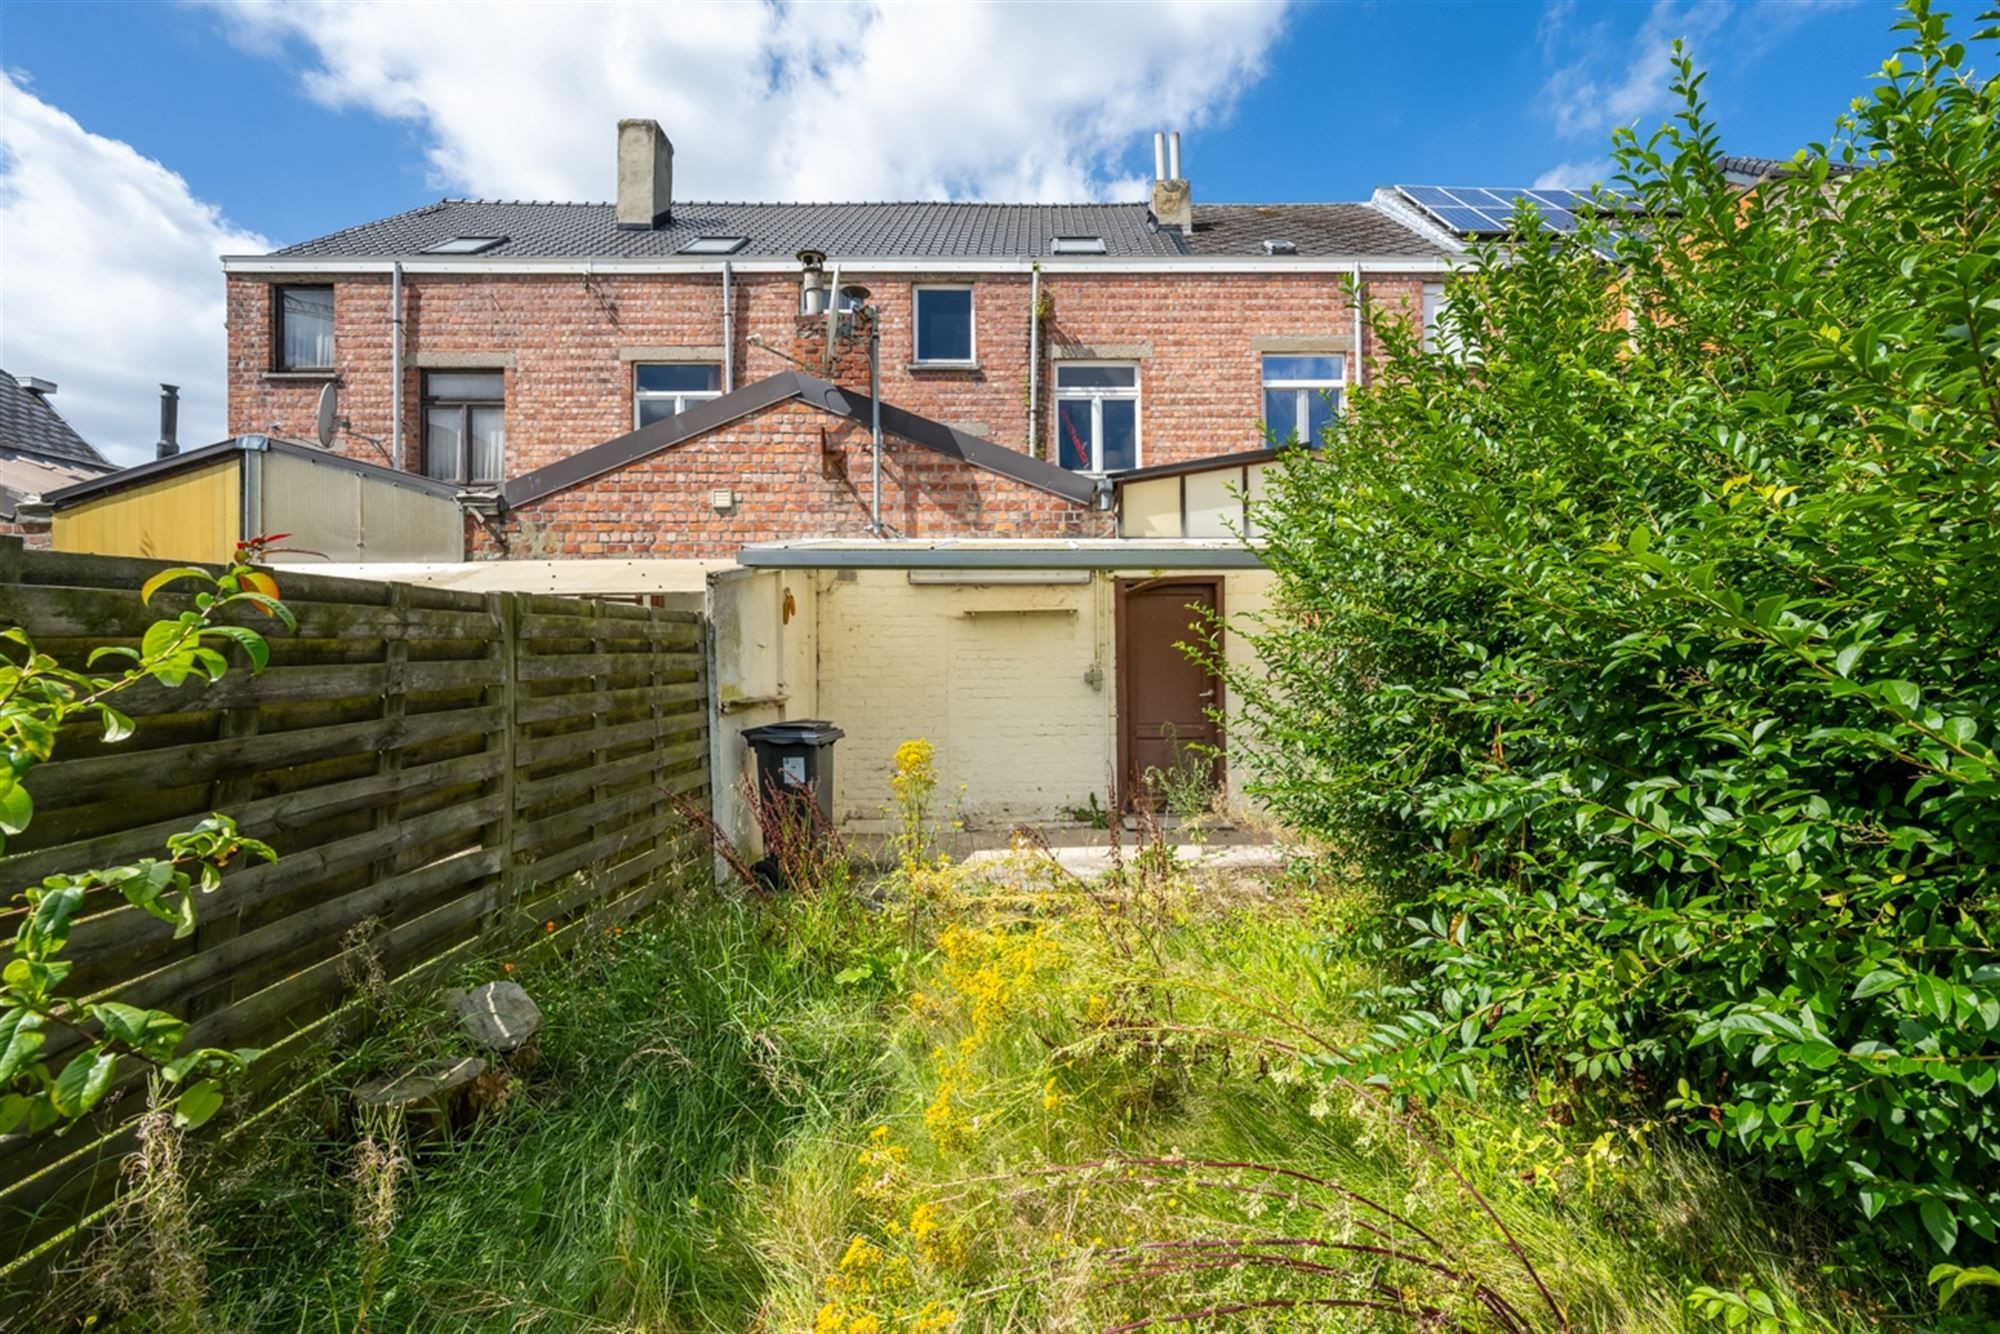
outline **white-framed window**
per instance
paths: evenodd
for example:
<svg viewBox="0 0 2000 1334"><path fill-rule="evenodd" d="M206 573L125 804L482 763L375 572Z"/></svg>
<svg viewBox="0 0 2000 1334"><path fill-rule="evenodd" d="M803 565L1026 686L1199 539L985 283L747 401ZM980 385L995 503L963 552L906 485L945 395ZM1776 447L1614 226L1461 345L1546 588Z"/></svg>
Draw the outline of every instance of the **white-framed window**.
<svg viewBox="0 0 2000 1334"><path fill-rule="evenodd" d="M1320 443L1322 432L1340 410L1344 391L1345 355L1344 354L1265 355L1262 359L1264 422L1272 438L1280 443L1301 443L1314 448Z"/></svg>
<svg viewBox="0 0 2000 1334"><path fill-rule="evenodd" d="M721 393L721 367L714 363L641 363L634 366L634 427L643 427L686 410L693 403L718 398Z"/></svg>
<svg viewBox="0 0 2000 1334"><path fill-rule="evenodd" d="M1444 328L1444 283L1424 283L1424 352L1435 352L1443 346Z"/></svg>
<svg viewBox="0 0 2000 1334"><path fill-rule="evenodd" d="M1058 362L1054 368L1054 388L1056 460L1061 466L1079 472L1102 474L1140 467L1139 368L1133 363Z"/></svg>
<svg viewBox="0 0 2000 1334"><path fill-rule="evenodd" d="M976 358L972 287L968 285L926 285L913 288L914 361L918 364L972 364Z"/></svg>

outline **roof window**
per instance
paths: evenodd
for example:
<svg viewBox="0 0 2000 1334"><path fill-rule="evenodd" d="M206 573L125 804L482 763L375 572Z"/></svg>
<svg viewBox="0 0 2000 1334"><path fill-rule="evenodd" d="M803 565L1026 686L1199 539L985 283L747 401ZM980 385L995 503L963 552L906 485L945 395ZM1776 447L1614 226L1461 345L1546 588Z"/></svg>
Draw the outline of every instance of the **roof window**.
<svg viewBox="0 0 2000 1334"><path fill-rule="evenodd" d="M747 245L747 236L699 236L681 247L679 253L695 255L724 255L736 253Z"/></svg>
<svg viewBox="0 0 2000 1334"><path fill-rule="evenodd" d="M1051 254L1106 254L1106 244L1101 236L1075 236L1054 237L1051 244Z"/></svg>
<svg viewBox="0 0 2000 1334"><path fill-rule="evenodd" d="M506 242L508 238L504 236L458 236L425 247L418 253L446 255L470 255L482 253Z"/></svg>
<svg viewBox="0 0 2000 1334"><path fill-rule="evenodd" d="M1277 239L1268 239L1262 242L1263 251L1268 255L1297 255L1297 247L1295 243L1289 240Z"/></svg>

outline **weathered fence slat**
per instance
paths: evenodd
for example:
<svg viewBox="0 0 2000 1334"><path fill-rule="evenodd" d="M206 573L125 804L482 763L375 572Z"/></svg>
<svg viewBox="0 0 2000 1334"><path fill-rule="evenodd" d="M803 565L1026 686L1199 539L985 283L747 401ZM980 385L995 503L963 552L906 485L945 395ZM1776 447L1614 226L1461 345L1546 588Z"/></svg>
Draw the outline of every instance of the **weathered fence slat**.
<svg viewBox="0 0 2000 1334"><path fill-rule="evenodd" d="M279 1047L247 1080L244 1103L285 1082L286 1055L349 997L358 938L390 976L427 976L470 951L504 948L524 928L619 919L653 902L679 870L705 874L707 854L673 812L671 798L709 790L706 627L699 613L517 594L474 594L282 572L279 582L301 621L296 637L250 617L272 639L272 665L261 676L235 670L215 687L139 685L121 699L139 731L108 747L85 725L28 779L39 820L0 857L0 901L40 877L159 855L165 839L218 808L279 850L279 862L234 867L201 903L197 935L177 943L164 925L114 900L93 906L74 924L68 994L172 1009L193 1021L193 1039L211 1045ZM84 1220L116 1193L118 1161L130 1150L144 1072L133 1067L97 1112L66 1136L0 1136L0 1272ZM33 551L0 538L0 625L20 624L44 650L75 666L97 642L128 640L185 601L172 593L143 608L135 594L159 562ZM81 1039L58 1032L45 1050L58 1063ZM13 931L20 913L0 906L0 930Z"/></svg>

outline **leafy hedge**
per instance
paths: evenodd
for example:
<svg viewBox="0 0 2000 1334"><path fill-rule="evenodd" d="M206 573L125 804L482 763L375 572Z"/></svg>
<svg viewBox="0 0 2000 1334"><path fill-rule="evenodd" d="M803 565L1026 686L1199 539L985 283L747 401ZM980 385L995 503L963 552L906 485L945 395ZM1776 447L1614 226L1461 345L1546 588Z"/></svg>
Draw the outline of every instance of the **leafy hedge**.
<svg viewBox="0 0 2000 1334"><path fill-rule="evenodd" d="M1233 681L1255 724L1242 735L1265 796L1290 820L1333 837L1396 894L1413 980L1358 1058L1402 1090L1466 1084L1497 1049L1546 1073L1653 1088L1690 1127L1809 1192L1845 1200L1910 1244L1963 1257L2000 1224L2000 791L1993 748L2000 645L2000 81L1971 76L1966 53L1920 1L1879 84L1794 171L1747 193L1725 181L1697 76L1678 52L1683 113L1649 140L1616 139L1617 188L1638 198L1565 236L1484 252L1450 291L1445 353L1427 353L1400 315L1374 312L1390 361L1318 450L1289 456L1261 514L1279 594L1256 639L1264 670Z"/></svg>

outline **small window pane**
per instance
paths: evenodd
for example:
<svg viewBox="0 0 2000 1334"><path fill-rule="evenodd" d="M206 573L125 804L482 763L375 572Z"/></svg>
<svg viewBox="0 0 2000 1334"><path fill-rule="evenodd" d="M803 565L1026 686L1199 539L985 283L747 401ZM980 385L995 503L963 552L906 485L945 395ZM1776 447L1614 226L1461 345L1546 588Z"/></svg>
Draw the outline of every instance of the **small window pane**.
<svg viewBox="0 0 2000 1334"><path fill-rule="evenodd" d="M500 373L441 372L426 374L425 386L427 397L434 399L465 400L500 400L504 392L504 375Z"/></svg>
<svg viewBox="0 0 2000 1334"><path fill-rule="evenodd" d="M690 364L644 364L637 367L637 387L640 393L715 393L720 391L721 381L720 367L714 364Z"/></svg>
<svg viewBox="0 0 2000 1334"><path fill-rule="evenodd" d="M1341 375L1341 357L1328 356L1268 356L1264 358L1264 377L1266 381L1318 381L1327 382L1339 379Z"/></svg>
<svg viewBox="0 0 2000 1334"><path fill-rule="evenodd" d="M455 237L426 247L420 252L426 254L465 255L478 254L497 247L509 238L502 236L475 236L471 237Z"/></svg>
<svg viewBox="0 0 2000 1334"><path fill-rule="evenodd" d="M968 289L919 289L916 294L916 356L919 361L971 361L973 354L972 331L972 292Z"/></svg>
<svg viewBox="0 0 2000 1334"><path fill-rule="evenodd" d="M1092 469L1093 403L1088 400L1058 401L1057 409L1058 463L1071 470L1088 471Z"/></svg>
<svg viewBox="0 0 2000 1334"><path fill-rule="evenodd" d="M471 421L472 451L471 482L499 482L502 477L504 450L504 412L499 407L476 407L468 410Z"/></svg>
<svg viewBox="0 0 2000 1334"><path fill-rule="evenodd" d="M1132 366L1057 365L1056 370L1057 388L1135 388L1137 383L1137 368Z"/></svg>
<svg viewBox="0 0 2000 1334"><path fill-rule="evenodd" d="M1297 416L1298 394L1292 390L1266 390L1264 396L1264 413L1265 423L1273 439L1281 443L1296 440L1299 427Z"/></svg>
<svg viewBox="0 0 2000 1334"><path fill-rule="evenodd" d="M1137 401L1130 399L1106 399L1101 402L1102 437L1100 470L1108 472L1134 468L1137 463Z"/></svg>
<svg viewBox="0 0 2000 1334"><path fill-rule="evenodd" d="M1305 390L1307 419L1307 430L1301 441L1311 447L1317 447L1323 443L1325 430L1331 423L1338 410L1339 396L1338 391Z"/></svg>
<svg viewBox="0 0 2000 1334"><path fill-rule="evenodd" d="M331 287L281 287L277 289L281 307L281 369L330 369L333 365L334 299Z"/></svg>
<svg viewBox="0 0 2000 1334"><path fill-rule="evenodd" d="M460 408L432 407L426 411L426 427L423 445L423 472L428 477L449 481L458 479L462 446L461 433L462 414Z"/></svg>
<svg viewBox="0 0 2000 1334"><path fill-rule="evenodd" d="M681 400L672 397L639 398L637 405L637 426L644 427L677 414Z"/></svg>

